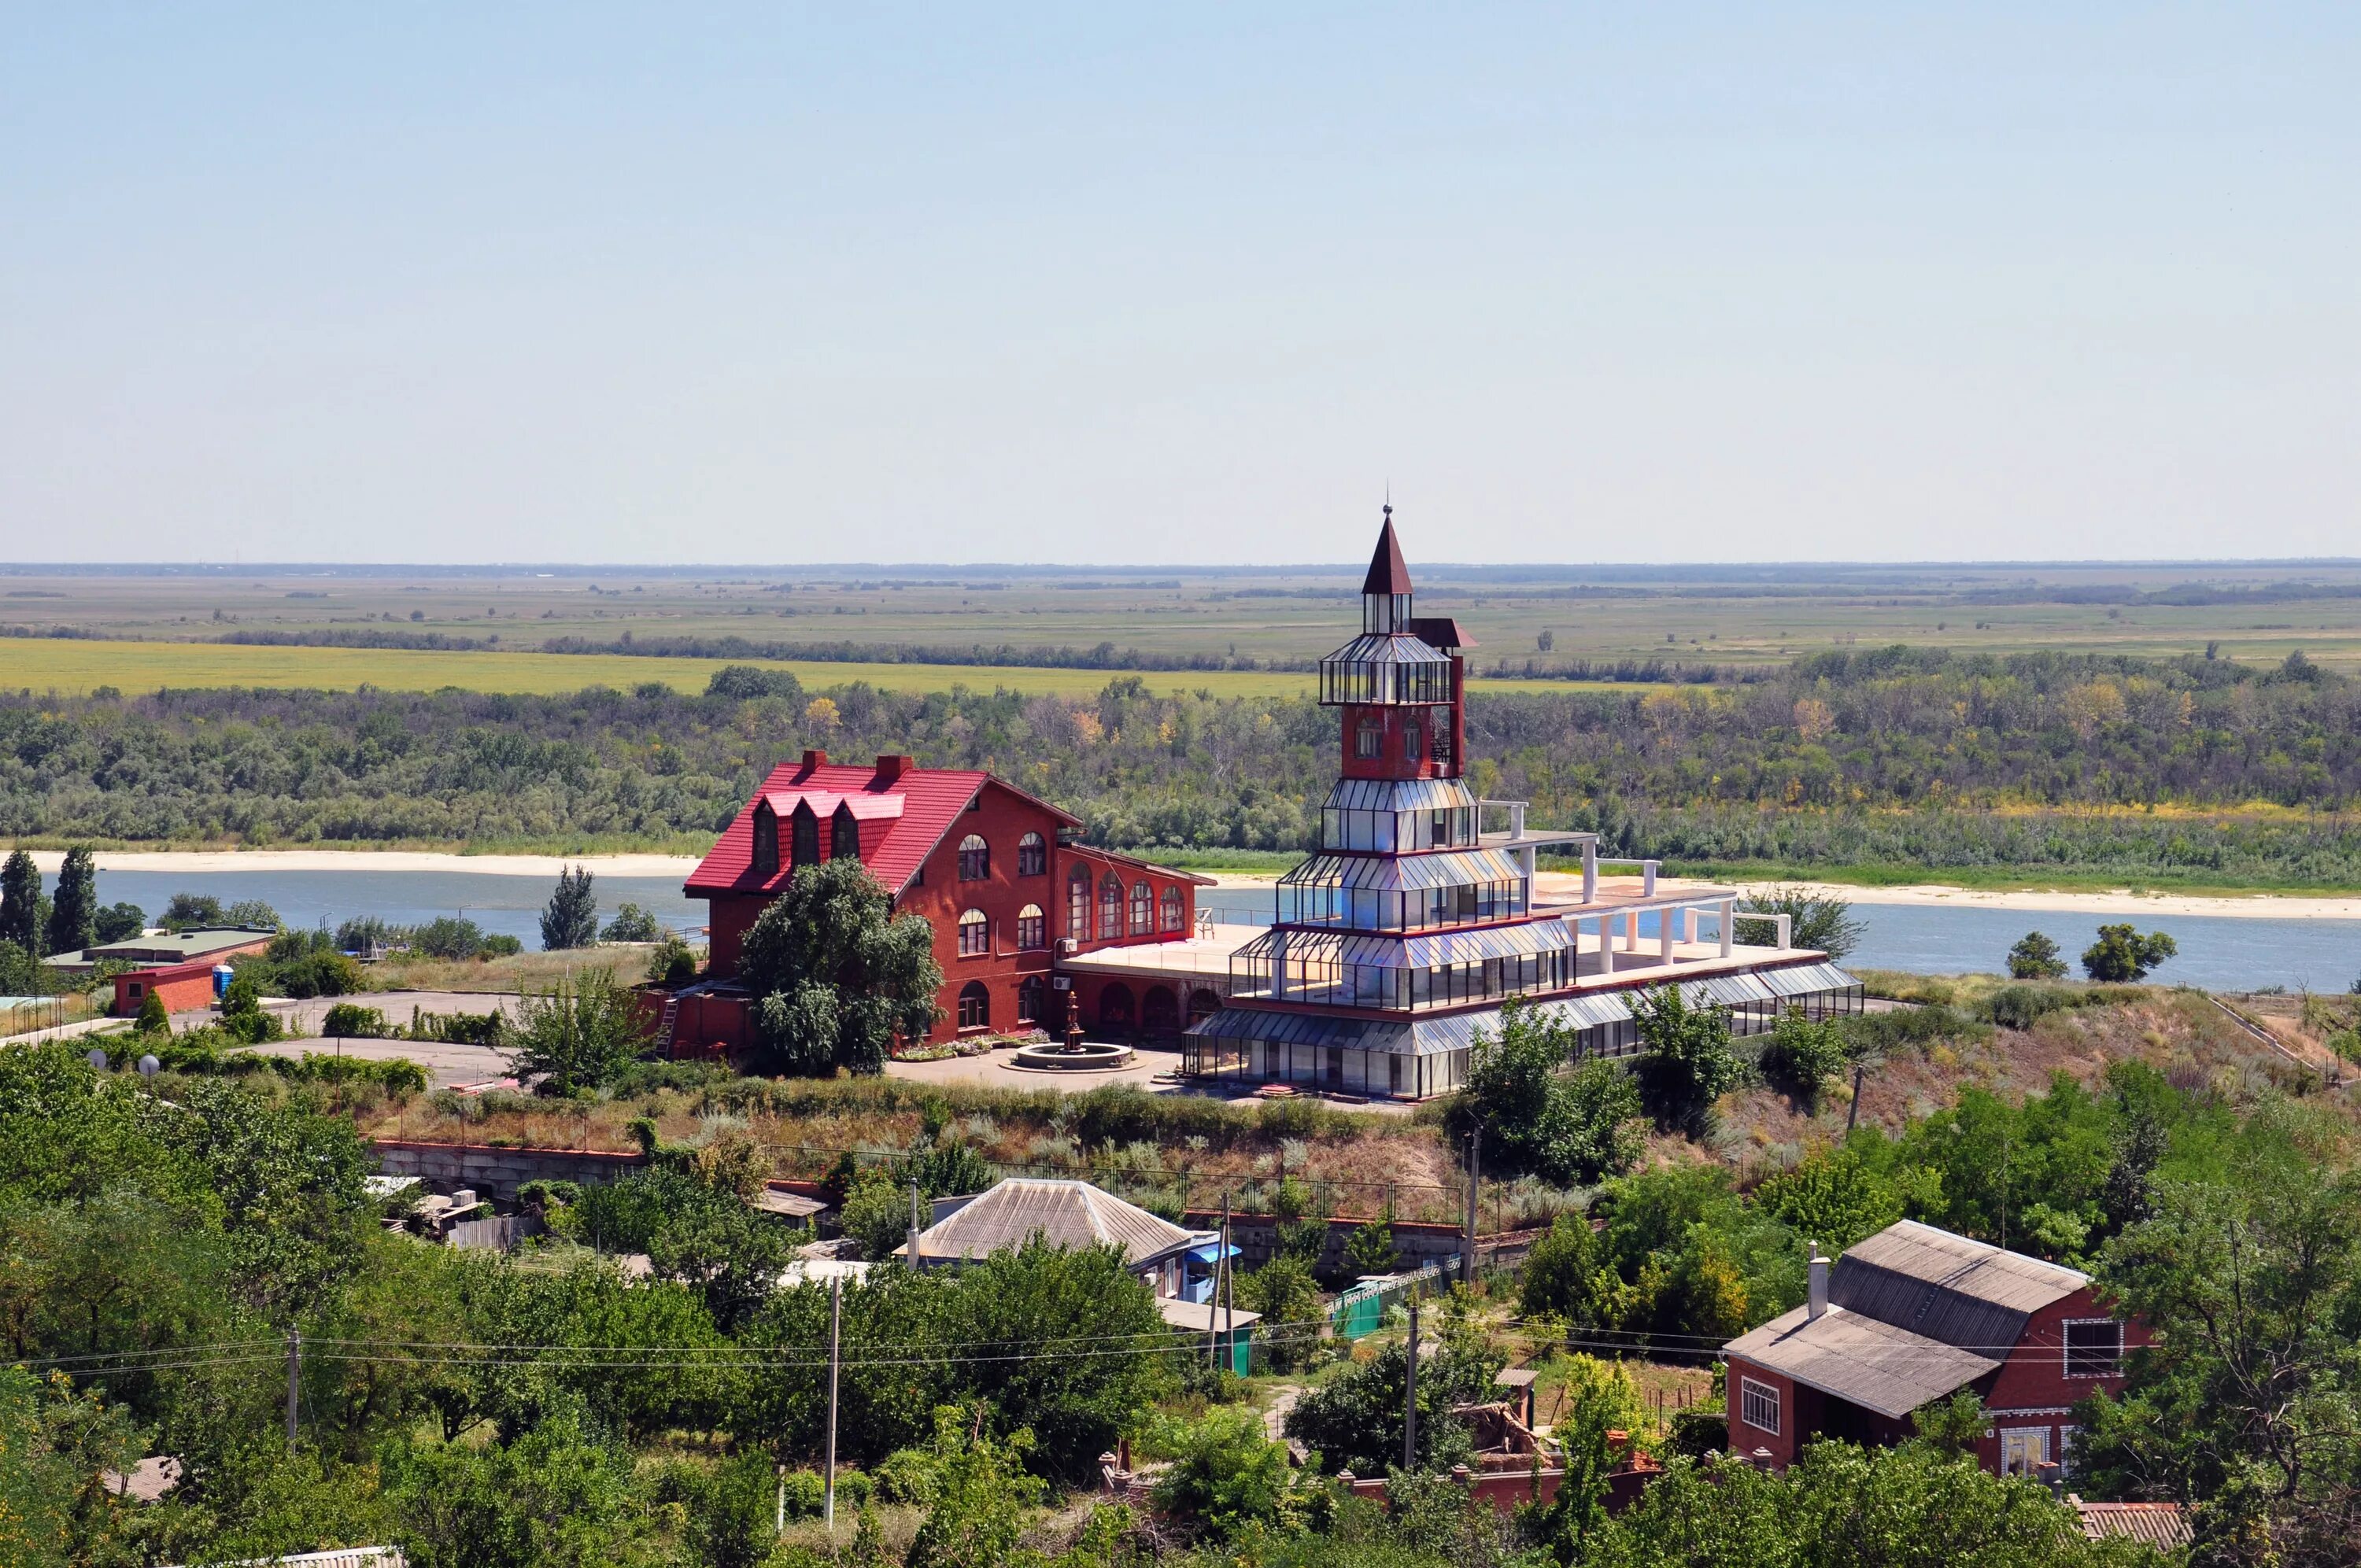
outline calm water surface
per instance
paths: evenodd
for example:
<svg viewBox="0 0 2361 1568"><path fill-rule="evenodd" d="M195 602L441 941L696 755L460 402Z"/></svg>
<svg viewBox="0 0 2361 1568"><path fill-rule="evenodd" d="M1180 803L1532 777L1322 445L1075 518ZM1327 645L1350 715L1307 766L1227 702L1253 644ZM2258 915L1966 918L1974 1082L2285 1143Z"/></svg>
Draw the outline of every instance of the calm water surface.
<svg viewBox="0 0 2361 1568"><path fill-rule="evenodd" d="M129 900L155 917L174 892L210 894L225 902L260 897L291 926L309 927L366 914L407 926L450 914L474 919L486 932L511 934L538 948L538 919L555 879L446 872L295 871L192 873L101 871L98 883L103 903ZM2270 986L2342 992L2361 975L2361 921L2158 916L2135 922L2174 937L2181 953L2158 971L2157 978L2224 991ZM1927 972L2000 970L2010 945L2031 929L2048 933L2070 958L2094 940L2099 915L1864 904L1854 905L1866 934L1849 961L1860 966ZM622 902L639 903L668 928L690 931L705 922L705 905L684 897L677 879L598 876L595 883L603 920ZM1207 889L1199 901L1224 922L1268 925L1273 917L1275 896L1266 889ZM1643 938L1655 928L1643 918Z"/></svg>
<svg viewBox="0 0 2361 1568"><path fill-rule="evenodd" d="M2361 921L2157 915L2136 919L2138 929L2162 931L2175 938L2180 954L2156 971L2156 980L2229 992L2269 986L2341 992L2361 976ZM2002 970L2009 947L2029 931L2040 930L2055 940L2070 960L2096 939L2096 926L2123 916L1937 906L1858 904L1853 913L1866 929L1860 946L1846 961L1857 966L1936 973ZM1228 922L1264 925L1274 919L1274 895L1256 889L1201 890L1200 904ZM1642 916L1642 939L1656 932L1653 919Z"/></svg>

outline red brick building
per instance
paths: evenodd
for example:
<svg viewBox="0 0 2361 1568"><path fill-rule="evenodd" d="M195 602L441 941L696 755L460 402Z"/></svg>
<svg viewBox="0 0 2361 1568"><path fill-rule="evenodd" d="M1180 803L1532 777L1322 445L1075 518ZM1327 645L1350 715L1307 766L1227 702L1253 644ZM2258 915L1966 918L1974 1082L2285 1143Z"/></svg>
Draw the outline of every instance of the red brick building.
<svg viewBox="0 0 2361 1568"><path fill-rule="evenodd" d="M1781 1469L1816 1435L1885 1446L1914 1435L1913 1411L1967 1389L1981 1397L1990 1423L1978 1450L1987 1470L2041 1477L2046 1464L2071 1475L2074 1403L2095 1390L2121 1392L2125 1356L2149 1339L2145 1324L2114 1319L2096 1300L2086 1274L1905 1220L1850 1248L1833 1267L1815 1258L1808 1302L1727 1344L1730 1448Z"/></svg>
<svg viewBox="0 0 2361 1568"><path fill-rule="evenodd" d="M822 751L774 770L686 881L685 893L709 904L711 955L705 981L679 998L672 1036L675 1051L748 1044L745 994L734 982L744 933L802 865L855 855L891 896L895 913L922 915L935 930L934 955L945 976L934 1039L1063 1025L1066 1014L1055 976L1058 954L1184 938L1195 921L1195 890L1211 880L1065 840L1081 820L983 771L920 769L907 756L883 755L872 764L832 763ZM1127 1019L1084 1016L1120 1034L1177 1035L1181 1020L1144 1007Z"/></svg>

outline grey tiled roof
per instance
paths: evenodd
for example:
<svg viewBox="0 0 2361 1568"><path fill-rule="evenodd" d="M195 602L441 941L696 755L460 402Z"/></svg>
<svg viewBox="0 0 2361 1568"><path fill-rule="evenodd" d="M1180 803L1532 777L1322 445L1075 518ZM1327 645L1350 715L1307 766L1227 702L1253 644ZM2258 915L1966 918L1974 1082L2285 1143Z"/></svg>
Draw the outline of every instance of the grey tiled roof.
<svg viewBox="0 0 2361 1568"><path fill-rule="evenodd" d="M1021 1246L1037 1233L1052 1245L1079 1248L1113 1244L1121 1248L1127 1262L1137 1265L1200 1241L1211 1234L1188 1231L1084 1182L1068 1179L1007 1179L919 1234L921 1259L974 1258Z"/></svg>
<svg viewBox="0 0 2361 1568"><path fill-rule="evenodd" d="M1836 1266L1829 1285L1829 1302L1945 1343L1983 1351L2016 1343L2031 1313L2088 1285L2087 1275L1915 1222L1902 1221L1849 1248Z"/></svg>
<svg viewBox="0 0 2361 1568"><path fill-rule="evenodd" d="M1797 1307L1725 1346L1725 1355L1743 1359L1890 1418L1898 1419L1931 1400L1944 1397L2003 1365L1999 1357L1977 1354L1833 1305L1817 1320L1807 1319L1807 1308Z"/></svg>

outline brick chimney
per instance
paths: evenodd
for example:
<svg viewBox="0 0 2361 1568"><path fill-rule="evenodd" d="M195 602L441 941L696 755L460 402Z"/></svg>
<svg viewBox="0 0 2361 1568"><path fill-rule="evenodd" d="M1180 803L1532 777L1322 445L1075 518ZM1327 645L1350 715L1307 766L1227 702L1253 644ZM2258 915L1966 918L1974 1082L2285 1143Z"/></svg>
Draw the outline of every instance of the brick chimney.
<svg viewBox="0 0 2361 1568"><path fill-rule="evenodd" d="M878 754L875 764L875 777L880 784L889 784L898 780L904 772L913 766L913 759L908 754Z"/></svg>
<svg viewBox="0 0 2361 1568"><path fill-rule="evenodd" d="M825 751L818 749L806 749L802 754L801 767L807 770L827 764L829 760Z"/></svg>
<svg viewBox="0 0 2361 1568"><path fill-rule="evenodd" d="M1823 1256L1816 1242L1806 1243L1809 1249L1807 1310L1807 1321L1819 1319L1828 1310L1828 1301L1829 1260Z"/></svg>

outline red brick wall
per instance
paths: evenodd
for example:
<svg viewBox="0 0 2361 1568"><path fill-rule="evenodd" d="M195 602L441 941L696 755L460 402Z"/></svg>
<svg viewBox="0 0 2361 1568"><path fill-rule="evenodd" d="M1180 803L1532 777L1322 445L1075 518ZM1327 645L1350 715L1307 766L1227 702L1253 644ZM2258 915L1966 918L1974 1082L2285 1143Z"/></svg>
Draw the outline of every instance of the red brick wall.
<svg viewBox="0 0 2361 1568"><path fill-rule="evenodd" d="M1051 948L1026 950L1017 948L1019 910L1030 903L1043 910L1045 943L1054 943L1058 931L1056 818L1043 809L994 783L980 791L978 808L961 812L923 864L922 880L903 893L896 912L921 915L934 927L934 956L944 975L934 1041L957 1037L957 1002L962 988L974 981L984 985L989 998L989 1029L995 1033L1017 1030L1017 988L1027 975L1050 973ZM958 916L968 908L981 910L989 921L990 947L986 954L963 957L958 951ZM959 845L970 834L983 837L989 850L989 875L965 883L959 879ZM1019 841L1028 830L1044 838L1047 871L1042 874L1017 875Z"/></svg>
<svg viewBox="0 0 2361 1568"><path fill-rule="evenodd" d="M2003 1430L2038 1429L2045 1431L2048 1457L2056 1461L2061 1453L2061 1431L2074 1424L2067 1412L2075 1402L2099 1389L2119 1394L2125 1381L2120 1375L2103 1378L2066 1376L2063 1352L2065 1322L2078 1319L2098 1320L2109 1318L2087 1287L2034 1314L2004 1365L1982 1390L1992 1428L1978 1449L1980 1461L1991 1471L2000 1469ZM2124 1324L2123 1340L2125 1354L2151 1338L2145 1324L2134 1321Z"/></svg>
<svg viewBox="0 0 2361 1568"><path fill-rule="evenodd" d="M125 1016L137 1015L150 991L161 994L168 1014L209 1009L214 1003L212 971L216 959L210 957L192 963L123 972L114 977L115 1014Z"/></svg>

